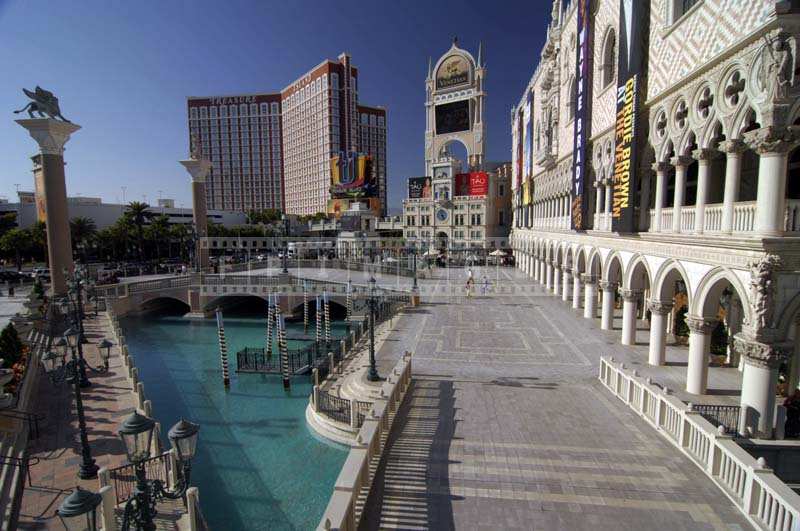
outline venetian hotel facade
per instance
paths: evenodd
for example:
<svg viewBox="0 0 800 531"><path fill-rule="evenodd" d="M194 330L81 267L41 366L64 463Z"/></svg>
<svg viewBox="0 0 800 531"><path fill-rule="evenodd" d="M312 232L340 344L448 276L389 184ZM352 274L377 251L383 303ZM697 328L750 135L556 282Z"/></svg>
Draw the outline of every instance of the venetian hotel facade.
<svg viewBox="0 0 800 531"><path fill-rule="evenodd" d="M649 3L624 0L575 0L567 6L555 0L546 41L530 81L511 115L514 195L512 241L517 266L563 299L587 319L599 319L602 329L613 329L616 306L621 306L621 343L634 344L637 318L649 321L649 364L665 364L665 346L681 327L688 330L687 393L706 394L712 338L724 333L727 364L739 366L742 373L740 432L768 438L773 436L777 388L790 392L798 386L800 363L800 113L797 54L800 14L796 2L767 0L653 0Z"/></svg>

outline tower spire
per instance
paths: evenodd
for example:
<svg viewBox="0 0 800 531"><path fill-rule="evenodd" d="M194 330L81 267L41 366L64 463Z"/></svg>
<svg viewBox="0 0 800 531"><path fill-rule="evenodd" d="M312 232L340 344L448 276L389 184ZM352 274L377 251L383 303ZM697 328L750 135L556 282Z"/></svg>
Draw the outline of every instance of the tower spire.
<svg viewBox="0 0 800 531"><path fill-rule="evenodd" d="M483 66L482 57L482 41L479 41L478 56L477 61L478 67L482 67Z"/></svg>
<svg viewBox="0 0 800 531"><path fill-rule="evenodd" d="M431 79L432 77L432 58L433 57L429 56L428 67L428 76L427 74L428 79Z"/></svg>

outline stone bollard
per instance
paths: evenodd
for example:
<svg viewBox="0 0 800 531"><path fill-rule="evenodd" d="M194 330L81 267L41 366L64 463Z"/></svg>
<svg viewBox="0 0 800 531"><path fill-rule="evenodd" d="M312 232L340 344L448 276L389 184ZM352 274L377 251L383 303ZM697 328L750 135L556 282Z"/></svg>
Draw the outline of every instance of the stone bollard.
<svg viewBox="0 0 800 531"><path fill-rule="evenodd" d="M189 521L189 527L190 531L195 531L199 529L201 516L198 514L199 502L199 493L197 487L189 487L186 492L186 504Z"/></svg>
<svg viewBox="0 0 800 531"><path fill-rule="evenodd" d="M347 353L346 345L346 341L345 340L341 340L340 343L341 353L342 359L344 359Z"/></svg>
<svg viewBox="0 0 800 531"><path fill-rule="evenodd" d="M312 369L312 381L314 386L318 386L319 384L319 372L317 368Z"/></svg>
<svg viewBox="0 0 800 531"><path fill-rule="evenodd" d="M168 485L174 489L178 484L179 480L178 462L175 448L171 448L168 452L169 470Z"/></svg>
<svg viewBox="0 0 800 531"><path fill-rule="evenodd" d="M144 390L144 386L142 382L137 382L136 387L137 403L137 407L143 414L145 410Z"/></svg>
<svg viewBox="0 0 800 531"><path fill-rule="evenodd" d="M117 524L115 516L115 506L116 502L113 489L110 485L106 485L100 488L99 493L101 496L101 523L103 531L117 531Z"/></svg>
<svg viewBox="0 0 800 531"><path fill-rule="evenodd" d="M130 366L129 367L129 375L131 379L133 389L135 390L138 383L138 369L132 366L132 365Z"/></svg>
<svg viewBox="0 0 800 531"><path fill-rule="evenodd" d="M350 426L355 429L358 428L357 409L357 401L353 399L349 401L350 409Z"/></svg>
<svg viewBox="0 0 800 531"><path fill-rule="evenodd" d="M313 410L318 413L319 407L319 385L314 385L312 394L313 400Z"/></svg>
<svg viewBox="0 0 800 531"><path fill-rule="evenodd" d="M152 408L152 404L151 400L144 400L143 403L143 409L145 416L152 418L153 416Z"/></svg>
<svg viewBox="0 0 800 531"><path fill-rule="evenodd" d="M355 347L356 341L356 331L354 330L352 330L350 334L351 334L351 344L354 348Z"/></svg>
<svg viewBox="0 0 800 531"><path fill-rule="evenodd" d="M110 471L105 467L103 467L98 470L98 483L100 488L111 485L110 475Z"/></svg>
<svg viewBox="0 0 800 531"><path fill-rule="evenodd" d="M328 352L329 364L329 373L332 375L336 374L335 373L335 362L334 357L332 352Z"/></svg>

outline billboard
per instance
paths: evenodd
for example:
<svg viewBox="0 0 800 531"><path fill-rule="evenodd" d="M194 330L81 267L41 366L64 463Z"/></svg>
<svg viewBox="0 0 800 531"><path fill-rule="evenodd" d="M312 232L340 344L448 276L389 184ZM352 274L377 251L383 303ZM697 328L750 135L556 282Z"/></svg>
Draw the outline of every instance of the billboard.
<svg viewBox="0 0 800 531"><path fill-rule="evenodd" d="M576 84L573 136L572 182L570 192L571 200L571 228L575 230L583 230L587 229L589 200L588 196L589 188L586 183L589 169L588 150L588 139L591 133L591 116L589 105L591 90L591 59L592 55L590 18L591 0L577 0L577 24L578 34L576 52Z"/></svg>
<svg viewBox="0 0 800 531"><path fill-rule="evenodd" d="M455 185L456 187L454 196L484 196L488 194L488 174L485 172L472 172L468 173L455 174Z"/></svg>
<svg viewBox="0 0 800 531"><path fill-rule="evenodd" d="M350 208L353 203L366 203L367 208L379 216L380 215L381 207L380 199L375 197L370 198L362 198L358 199L346 198L334 198L328 200L327 209L327 213L339 218L342 214Z"/></svg>
<svg viewBox="0 0 800 531"><path fill-rule="evenodd" d="M432 192L431 177L424 176L426 177L414 177L408 179L408 198L412 199L431 198Z"/></svg>
<svg viewBox="0 0 800 531"><path fill-rule="evenodd" d="M469 109L469 100L465 100L456 102L438 105L435 108L436 134L440 135L457 132L466 131L470 129Z"/></svg>
<svg viewBox="0 0 800 531"><path fill-rule="evenodd" d="M375 181L371 157L353 152L342 152L331 159L331 197L336 198L353 198L376 197L378 190Z"/></svg>
<svg viewBox="0 0 800 531"><path fill-rule="evenodd" d="M619 40L615 137L614 170L612 178L612 230L616 232L631 232L635 230L635 208L638 179L637 173L639 153L639 147L644 141L644 131L639 132L641 79L646 53L646 40L649 29L649 2L635 2L631 0L620 0L620 16L627 24L620 24L620 36Z"/></svg>
<svg viewBox="0 0 800 531"><path fill-rule="evenodd" d="M436 89L439 90L455 87L469 83L470 79L470 67L466 58L460 55L451 55L443 61L437 71L436 78Z"/></svg>

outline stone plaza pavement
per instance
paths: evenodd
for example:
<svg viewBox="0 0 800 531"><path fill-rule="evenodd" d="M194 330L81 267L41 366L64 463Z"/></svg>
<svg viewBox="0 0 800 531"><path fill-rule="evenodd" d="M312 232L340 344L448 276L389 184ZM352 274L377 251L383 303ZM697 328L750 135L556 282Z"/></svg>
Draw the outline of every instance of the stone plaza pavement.
<svg viewBox="0 0 800 531"><path fill-rule="evenodd" d="M413 351L414 383L400 411L365 508L362 529L691 529L750 529L750 525L725 495L689 460L601 386L597 378L600 356L608 354L646 367L646 346L622 347L612 332L599 332L599 320L587 320L512 269L485 270L493 285L518 287L518 294L468 298L428 297L421 306L405 313L378 353L379 368L385 372L405 350ZM679 385L680 370L664 376Z"/></svg>

